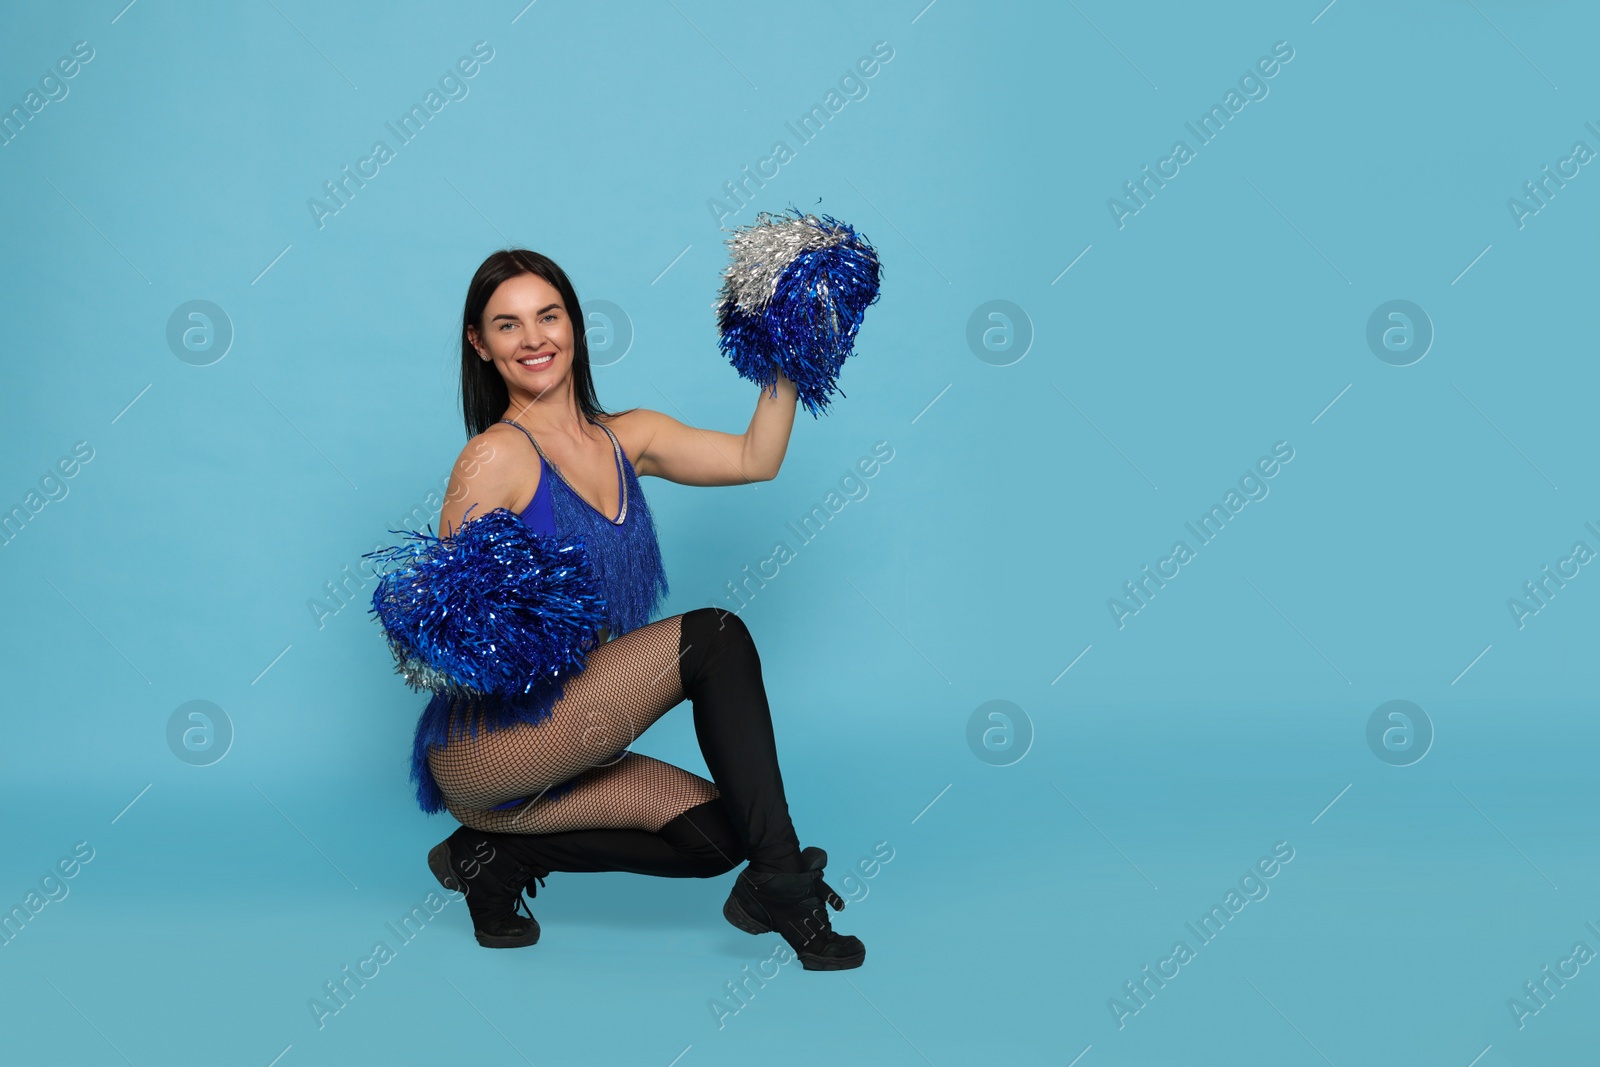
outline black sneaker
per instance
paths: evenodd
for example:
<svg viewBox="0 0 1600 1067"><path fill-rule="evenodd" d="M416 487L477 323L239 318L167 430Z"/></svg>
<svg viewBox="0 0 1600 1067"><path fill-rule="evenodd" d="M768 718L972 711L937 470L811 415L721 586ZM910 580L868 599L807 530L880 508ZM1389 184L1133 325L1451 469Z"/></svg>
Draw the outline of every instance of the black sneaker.
<svg viewBox="0 0 1600 1067"><path fill-rule="evenodd" d="M540 928L523 895L530 878L542 886L548 873L517 860L509 850L494 848L489 835L462 826L428 852L428 866L444 889L464 894L473 924L476 939L482 947L507 948L531 946L539 940Z"/></svg>
<svg viewBox="0 0 1600 1067"><path fill-rule="evenodd" d="M826 907L842 911L846 902L821 879L828 858L821 848L807 847L800 853L807 869L799 873L751 873L747 867L737 878L722 913L733 926L753 935L775 931L787 941L806 970L839 970L859 967L865 960L864 944L852 935L841 935L832 930Z"/></svg>

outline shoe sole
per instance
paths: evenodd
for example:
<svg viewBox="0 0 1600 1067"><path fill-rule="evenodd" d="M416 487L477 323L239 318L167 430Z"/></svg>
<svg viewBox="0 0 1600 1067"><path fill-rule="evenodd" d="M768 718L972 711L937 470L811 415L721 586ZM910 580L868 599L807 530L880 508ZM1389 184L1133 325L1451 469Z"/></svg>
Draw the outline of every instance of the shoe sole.
<svg viewBox="0 0 1600 1067"><path fill-rule="evenodd" d="M865 953L864 947L859 954L847 957L831 957L808 953L795 953L804 969L820 971L845 970L859 967L864 963ZM725 918L735 927L749 934L756 935L772 932L770 927L755 919L746 912L734 897L730 896L724 905L723 912Z"/></svg>
<svg viewBox="0 0 1600 1067"><path fill-rule="evenodd" d="M466 890L451 869L448 843L442 842L429 851L428 858L429 868L441 885L449 891L459 893L465 898ZM536 926L530 935L509 936L484 934L474 930L474 936L480 946L488 948L514 948L531 946L539 941L540 931Z"/></svg>
<svg viewBox="0 0 1600 1067"><path fill-rule="evenodd" d="M728 922L737 928L747 933L754 935L770 932L770 927L756 920L746 912L738 902L736 898L730 895L723 906L723 913Z"/></svg>

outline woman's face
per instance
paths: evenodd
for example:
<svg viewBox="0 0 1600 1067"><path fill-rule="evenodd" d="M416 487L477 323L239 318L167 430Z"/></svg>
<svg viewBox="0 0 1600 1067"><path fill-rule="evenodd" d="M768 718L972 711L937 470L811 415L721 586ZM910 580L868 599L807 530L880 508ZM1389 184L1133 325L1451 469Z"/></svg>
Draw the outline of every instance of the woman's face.
<svg viewBox="0 0 1600 1067"><path fill-rule="evenodd" d="M506 280L493 292L483 314L483 333L469 329L469 339L481 357L494 362L510 389L542 394L565 379L570 372L574 355L574 328L558 290L545 279L530 272Z"/></svg>

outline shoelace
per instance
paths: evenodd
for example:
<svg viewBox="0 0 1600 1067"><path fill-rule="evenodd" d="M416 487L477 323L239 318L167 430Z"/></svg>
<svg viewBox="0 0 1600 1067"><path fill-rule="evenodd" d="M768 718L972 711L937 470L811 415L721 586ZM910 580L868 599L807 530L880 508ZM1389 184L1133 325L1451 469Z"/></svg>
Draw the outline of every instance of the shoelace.
<svg viewBox="0 0 1600 1067"><path fill-rule="evenodd" d="M844 899L824 880L820 871L813 871L813 891L797 902L803 907L808 907L812 902L816 902L816 908L809 908L814 918L820 919L820 928L813 934L813 938L819 938L826 943L831 943L836 941L842 936L832 929L824 902L835 911L843 911L845 904ZM742 872L740 877L744 878L748 872Z"/></svg>
<svg viewBox="0 0 1600 1067"><path fill-rule="evenodd" d="M545 887L545 877L533 869L524 867L515 872L515 878L518 883L524 885L525 889L519 889L513 909L515 915L520 908L520 913L530 919L534 919L528 901L528 896L536 896L537 889L524 895L527 890L526 884L530 878L537 883L540 888Z"/></svg>
<svg viewBox="0 0 1600 1067"><path fill-rule="evenodd" d="M839 940L842 936L833 930L825 909L821 906L823 901L835 911L843 911L845 901L823 879L818 872L814 883L820 894L809 895L800 901L802 906L808 905L813 901L817 901L817 907L811 910L813 918L820 918L820 926L807 941L819 940L825 944L830 944Z"/></svg>

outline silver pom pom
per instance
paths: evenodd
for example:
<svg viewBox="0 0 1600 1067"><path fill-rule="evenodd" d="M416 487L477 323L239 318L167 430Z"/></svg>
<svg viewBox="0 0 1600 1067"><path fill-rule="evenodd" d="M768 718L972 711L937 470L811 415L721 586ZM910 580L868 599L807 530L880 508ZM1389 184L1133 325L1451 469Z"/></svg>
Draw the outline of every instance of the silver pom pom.
<svg viewBox="0 0 1600 1067"><path fill-rule="evenodd" d="M830 229L813 213L798 218L762 211L750 226L740 230L727 240L730 251L730 263L723 273L724 283L717 306L731 300L742 313L757 314L773 297L780 274L803 252L835 246L854 237L846 228Z"/></svg>

